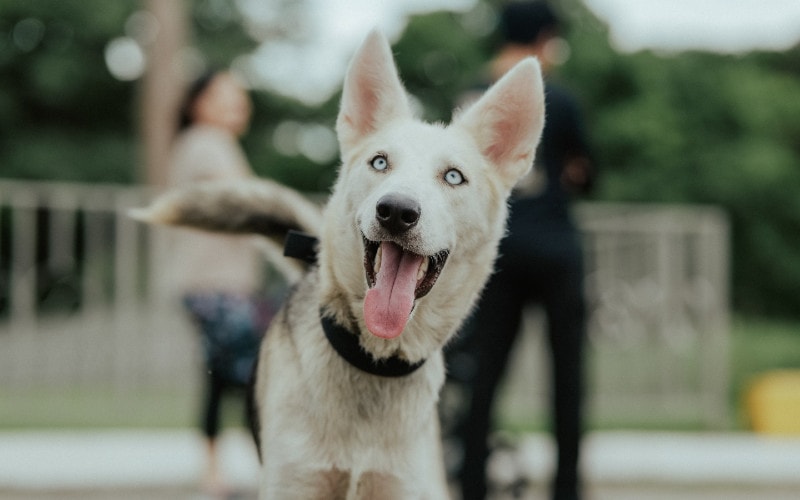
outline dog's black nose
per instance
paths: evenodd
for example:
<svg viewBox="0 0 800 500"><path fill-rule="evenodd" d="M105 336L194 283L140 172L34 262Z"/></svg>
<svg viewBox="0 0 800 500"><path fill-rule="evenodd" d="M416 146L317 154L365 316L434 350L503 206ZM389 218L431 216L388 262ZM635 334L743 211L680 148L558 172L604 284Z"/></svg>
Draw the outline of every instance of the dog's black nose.
<svg viewBox="0 0 800 500"><path fill-rule="evenodd" d="M421 213L421 209L419 203L415 200L406 196L395 194L389 194L381 197L376 206L376 217L382 226L392 234L400 234L407 231L416 225L419 220Z"/></svg>

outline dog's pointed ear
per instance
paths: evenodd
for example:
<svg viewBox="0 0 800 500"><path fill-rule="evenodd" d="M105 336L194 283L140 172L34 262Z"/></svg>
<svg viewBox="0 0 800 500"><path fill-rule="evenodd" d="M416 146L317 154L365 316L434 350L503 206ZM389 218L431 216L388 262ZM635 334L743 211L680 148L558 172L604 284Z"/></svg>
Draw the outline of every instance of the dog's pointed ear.
<svg viewBox="0 0 800 500"><path fill-rule="evenodd" d="M352 59L345 78L339 114L337 120L337 132L342 152L352 147L358 139L369 135L391 120L411 116L407 94L399 78L388 41L380 32L373 30L369 34Z"/></svg>
<svg viewBox="0 0 800 500"><path fill-rule="evenodd" d="M485 157L499 170L504 181L509 188L532 167L535 153L544 124L544 88L539 63L533 57L519 63L494 84L479 100L456 118L456 123L466 129L475 139Z"/></svg>

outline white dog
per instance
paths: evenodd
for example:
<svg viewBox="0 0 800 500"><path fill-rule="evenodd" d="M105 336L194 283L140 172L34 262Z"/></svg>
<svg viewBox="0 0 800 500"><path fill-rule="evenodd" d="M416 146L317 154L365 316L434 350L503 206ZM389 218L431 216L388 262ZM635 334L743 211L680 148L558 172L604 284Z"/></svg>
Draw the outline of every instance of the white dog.
<svg viewBox="0 0 800 500"><path fill-rule="evenodd" d="M347 72L337 126L343 165L324 213L289 189L267 181L254 181L246 185L210 185L167 195L136 216L150 221L193 226L217 231L254 232L281 239L288 229L299 228L318 236L318 258L295 287L268 332L261 351L255 393L259 417L258 438L263 466L260 497L266 499L443 499L448 497L440 446L436 401L445 376L441 350L469 313L492 269L507 214L507 198L514 183L530 169L544 121L543 87L538 63L532 59L521 62L449 125L423 123L413 117L386 40L373 31L355 55Z"/></svg>

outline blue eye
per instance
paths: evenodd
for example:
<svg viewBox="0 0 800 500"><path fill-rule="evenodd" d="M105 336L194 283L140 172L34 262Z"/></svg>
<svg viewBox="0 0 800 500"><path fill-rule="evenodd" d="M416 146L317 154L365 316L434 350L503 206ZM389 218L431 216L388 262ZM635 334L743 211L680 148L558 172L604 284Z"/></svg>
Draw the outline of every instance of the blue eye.
<svg viewBox="0 0 800 500"><path fill-rule="evenodd" d="M459 170L455 169L449 169L444 175L444 179L449 185L456 186L462 184L465 182L463 175Z"/></svg>
<svg viewBox="0 0 800 500"><path fill-rule="evenodd" d="M389 164L387 158L383 155L377 155L370 161L370 165L377 171L384 171L388 168Z"/></svg>

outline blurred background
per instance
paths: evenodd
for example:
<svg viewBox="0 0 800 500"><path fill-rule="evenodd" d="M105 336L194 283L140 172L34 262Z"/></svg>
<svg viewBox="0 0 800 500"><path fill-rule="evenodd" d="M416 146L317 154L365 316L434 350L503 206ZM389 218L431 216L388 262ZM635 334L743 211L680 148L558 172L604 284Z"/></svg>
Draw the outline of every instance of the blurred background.
<svg viewBox="0 0 800 500"><path fill-rule="evenodd" d="M333 128L344 70L352 52L371 27L379 27L391 39L399 71L421 115L430 121L448 121L459 97L479 80L497 43L493 36L501 1L477 0L0 0L0 498L137 498L190 498L200 459L193 433L199 404L200 352L190 325L159 288L160 231L129 221L126 210L143 204L163 185L178 101L188 81L210 68L230 68L248 84L255 109L243 145L255 173L322 197L335 179L339 150ZM567 22L557 76L582 103L600 172L596 191L576 209L584 233L590 310L589 477L597 498L706 498L793 498L800 476L779 472L800 466L800 64L800 3L793 0L562 0L554 3ZM531 309L499 412L503 431L530 444L531 498L536 498L552 464L552 446L547 442L541 313ZM234 430L226 445L226 468L249 491L255 460L246 438ZM766 471L729 461L765 452ZM707 443L704 469L680 453ZM651 459L675 446L679 449L673 462ZM242 423L235 406L225 418L234 427Z"/></svg>

